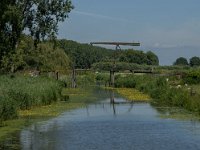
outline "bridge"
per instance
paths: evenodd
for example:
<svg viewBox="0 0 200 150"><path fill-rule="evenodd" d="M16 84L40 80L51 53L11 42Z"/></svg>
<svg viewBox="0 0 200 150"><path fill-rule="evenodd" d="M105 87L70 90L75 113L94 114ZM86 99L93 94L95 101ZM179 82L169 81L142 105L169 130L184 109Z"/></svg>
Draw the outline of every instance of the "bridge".
<svg viewBox="0 0 200 150"><path fill-rule="evenodd" d="M120 46L122 45L123 46L140 46L140 43L138 42L92 42L89 44L94 45L113 45L117 47L114 49L118 50L121 50ZM116 61L115 59L115 55L114 58L113 64L110 70L110 86L113 87L114 87L114 81L115 83L114 79L114 77L115 69L114 71Z"/></svg>

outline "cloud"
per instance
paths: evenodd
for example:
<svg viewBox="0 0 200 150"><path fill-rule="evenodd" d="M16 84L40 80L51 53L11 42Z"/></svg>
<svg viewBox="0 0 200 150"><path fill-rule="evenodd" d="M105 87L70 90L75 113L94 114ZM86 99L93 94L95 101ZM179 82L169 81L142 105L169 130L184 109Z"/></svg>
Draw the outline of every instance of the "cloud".
<svg viewBox="0 0 200 150"><path fill-rule="evenodd" d="M117 21L130 23L134 23L134 22L127 19L118 18L114 17L107 16L99 14L87 12L79 11L74 10L73 13L86 16L97 18L109 20L113 21Z"/></svg>

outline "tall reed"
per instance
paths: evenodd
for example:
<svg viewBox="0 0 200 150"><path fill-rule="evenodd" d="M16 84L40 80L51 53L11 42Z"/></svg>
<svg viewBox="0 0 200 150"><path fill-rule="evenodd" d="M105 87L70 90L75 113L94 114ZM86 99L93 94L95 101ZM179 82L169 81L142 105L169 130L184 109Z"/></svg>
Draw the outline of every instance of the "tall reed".
<svg viewBox="0 0 200 150"><path fill-rule="evenodd" d="M16 118L18 109L29 109L33 106L47 105L62 98L61 93L62 87L62 83L53 79L48 78L44 77L34 77L14 76L10 76L2 75L4 76L0 76L0 120L5 120L9 119Z"/></svg>

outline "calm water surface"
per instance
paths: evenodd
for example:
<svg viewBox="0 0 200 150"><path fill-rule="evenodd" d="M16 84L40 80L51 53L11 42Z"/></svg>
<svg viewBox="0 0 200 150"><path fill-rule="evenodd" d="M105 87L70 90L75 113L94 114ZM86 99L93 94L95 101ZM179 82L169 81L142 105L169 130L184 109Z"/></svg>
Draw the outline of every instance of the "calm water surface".
<svg viewBox="0 0 200 150"><path fill-rule="evenodd" d="M19 133L19 137L20 149L25 150L98 150L196 150L200 149L200 123L196 121L179 121L171 119L163 119L159 117L159 113L147 103L137 103L131 104L123 103L114 105L110 103L110 98L106 98L97 104L91 104L84 108L78 109L63 113L61 116L47 121L36 123L26 128ZM115 102L121 102L126 101L122 98L115 98Z"/></svg>

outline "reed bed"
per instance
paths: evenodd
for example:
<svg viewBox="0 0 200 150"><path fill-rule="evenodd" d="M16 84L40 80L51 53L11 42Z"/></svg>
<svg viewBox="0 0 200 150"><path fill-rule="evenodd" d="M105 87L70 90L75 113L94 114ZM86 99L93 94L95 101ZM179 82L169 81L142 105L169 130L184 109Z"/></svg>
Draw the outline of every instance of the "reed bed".
<svg viewBox="0 0 200 150"><path fill-rule="evenodd" d="M0 76L0 121L2 121L15 118L19 115L17 114L18 110L25 110L29 109L34 106L48 105L54 102L62 99L61 93L63 84L60 82L50 78L44 77L33 77L17 76L13 76L4 75Z"/></svg>

